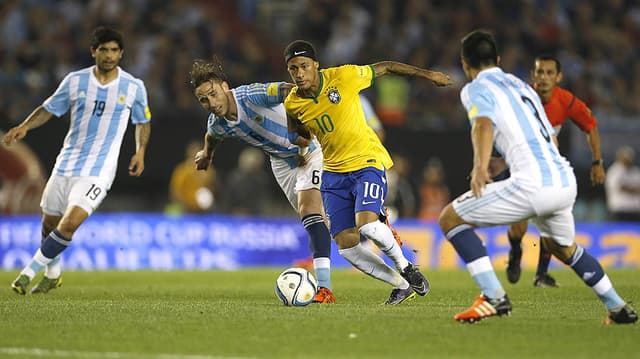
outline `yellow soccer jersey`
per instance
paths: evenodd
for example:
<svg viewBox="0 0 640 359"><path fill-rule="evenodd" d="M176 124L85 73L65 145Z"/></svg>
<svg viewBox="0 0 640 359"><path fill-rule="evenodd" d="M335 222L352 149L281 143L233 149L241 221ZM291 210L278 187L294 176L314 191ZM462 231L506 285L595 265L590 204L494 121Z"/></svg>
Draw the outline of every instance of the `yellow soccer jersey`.
<svg viewBox="0 0 640 359"><path fill-rule="evenodd" d="M297 87L293 88L285 101L285 107L289 115L296 118L311 130L316 136L321 144L324 158L324 170L341 173L356 171L368 167L374 167L380 169L389 169L393 163L387 151L374 132L366 123L358 92L372 85L374 78L373 68L368 66L344 65L337 67L320 70L320 89L314 98L304 98L297 95Z"/></svg>

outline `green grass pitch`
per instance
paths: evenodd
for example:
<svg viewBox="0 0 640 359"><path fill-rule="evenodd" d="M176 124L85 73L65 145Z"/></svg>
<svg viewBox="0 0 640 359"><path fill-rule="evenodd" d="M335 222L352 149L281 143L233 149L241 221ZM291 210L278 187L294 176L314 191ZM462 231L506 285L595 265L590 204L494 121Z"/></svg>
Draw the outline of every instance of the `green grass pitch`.
<svg viewBox="0 0 640 359"><path fill-rule="evenodd" d="M452 318L454 314L467 308L479 292L466 271L426 271L432 290L427 296L393 307L383 305L391 290L384 284L351 270L333 270L333 286L338 302L334 305L312 305L300 308L283 307L274 294L274 282L281 269L270 268L223 272L67 272L63 274L64 286L48 294L19 296L11 291L10 284L18 272L0 272L0 358L129 358L134 359L293 358L640 358L640 325L606 326L601 323L607 312L593 293L569 270L551 271L562 286L556 290L532 287L533 272L524 272L518 285L508 284L501 269L498 273L513 303L513 314L509 317L491 318L472 325L456 323ZM608 270L609 275L621 296L640 307L640 270Z"/></svg>

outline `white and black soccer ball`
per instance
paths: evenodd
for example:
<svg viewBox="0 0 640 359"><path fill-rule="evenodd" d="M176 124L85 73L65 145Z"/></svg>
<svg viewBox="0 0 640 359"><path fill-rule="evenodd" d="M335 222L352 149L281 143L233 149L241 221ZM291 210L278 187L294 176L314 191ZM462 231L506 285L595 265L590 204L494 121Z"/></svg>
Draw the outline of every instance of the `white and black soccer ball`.
<svg viewBox="0 0 640 359"><path fill-rule="evenodd" d="M282 272L278 277L276 281L275 292L277 296L285 306L305 306L311 303L317 291L317 282L314 276L308 271L302 268L289 268Z"/></svg>

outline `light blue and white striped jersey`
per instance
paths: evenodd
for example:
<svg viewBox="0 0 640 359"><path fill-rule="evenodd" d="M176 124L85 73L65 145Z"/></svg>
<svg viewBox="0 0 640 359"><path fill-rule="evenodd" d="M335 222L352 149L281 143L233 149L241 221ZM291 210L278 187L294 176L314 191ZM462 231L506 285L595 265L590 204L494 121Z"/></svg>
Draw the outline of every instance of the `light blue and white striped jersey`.
<svg viewBox="0 0 640 359"><path fill-rule="evenodd" d="M499 67L482 70L475 79L464 87L461 92L461 100L467 111L471 124L477 117L489 117L494 125L494 146L501 153L510 169L511 176L540 187L565 187L576 184L572 168L567 160L560 155L551 137L555 133L548 119L538 95L528 84L511 74L504 73Z"/></svg>
<svg viewBox="0 0 640 359"><path fill-rule="evenodd" d="M298 152L298 146L290 143L287 136L288 131L286 111L282 103L283 99L280 95L280 83L254 83L249 85L245 85L232 89L238 112L236 121L231 121L211 113L208 119L208 133L216 139L221 141L226 138L235 138L253 147L260 149L271 156L283 159L294 169L297 165L294 157ZM313 151L320 147L314 138L308 150Z"/></svg>
<svg viewBox="0 0 640 359"><path fill-rule="evenodd" d="M62 81L53 95L44 101L43 106L45 110L59 117L71 109L70 126L52 173L61 176L69 177L82 176L96 176L108 180L109 185L115 176L121 144L130 116L133 124L142 124L150 121L151 116L148 106L147 93L143 82L118 67L118 77L105 85L101 85L94 75L92 67L69 73Z"/></svg>
<svg viewBox="0 0 640 359"><path fill-rule="evenodd" d="M377 115L372 105L365 95L361 94L359 96L365 118L366 124L375 131L382 130L382 124Z"/></svg>

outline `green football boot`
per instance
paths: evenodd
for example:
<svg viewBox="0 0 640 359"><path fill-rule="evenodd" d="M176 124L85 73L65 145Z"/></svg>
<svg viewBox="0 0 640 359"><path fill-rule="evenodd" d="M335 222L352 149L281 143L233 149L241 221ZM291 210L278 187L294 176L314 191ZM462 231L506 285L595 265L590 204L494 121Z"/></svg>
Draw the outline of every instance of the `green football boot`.
<svg viewBox="0 0 640 359"><path fill-rule="evenodd" d="M60 287L62 284L62 276L55 279L51 279L45 276L31 289L31 294L46 294L51 290Z"/></svg>

